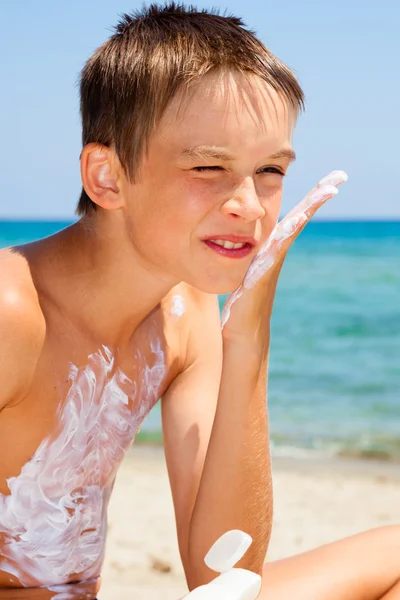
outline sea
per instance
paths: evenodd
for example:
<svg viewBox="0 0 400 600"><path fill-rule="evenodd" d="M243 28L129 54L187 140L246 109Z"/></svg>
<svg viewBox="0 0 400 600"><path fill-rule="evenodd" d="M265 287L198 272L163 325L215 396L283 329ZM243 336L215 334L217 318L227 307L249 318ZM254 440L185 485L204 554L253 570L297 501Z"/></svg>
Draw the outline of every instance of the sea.
<svg viewBox="0 0 400 600"><path fill-rule="evenodd" d="M281 272L272 318L268 387L268 400L272 455L308 458L329 456L360 457L400 462L400 221L312 221L292 245ZM67 221L0 221L0 248L45 237L69 225ZM148 416L136 440L143 443L163 443L159 402ZM222 295L219 299L221 309L226 298Z"/></svg>

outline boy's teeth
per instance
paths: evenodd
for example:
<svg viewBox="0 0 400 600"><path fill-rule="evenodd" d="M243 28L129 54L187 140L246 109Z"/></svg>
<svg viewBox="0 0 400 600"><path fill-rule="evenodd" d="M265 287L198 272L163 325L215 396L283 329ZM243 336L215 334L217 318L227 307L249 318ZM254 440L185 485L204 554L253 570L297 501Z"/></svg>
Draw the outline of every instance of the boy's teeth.
<svg viewBox="0 0 400 600"><path fill-rule="evenodd" d="M210 240L214 243L223 247L227 249L232 249L241 248L245 246L245 243L234 243L230 241L226 240Z"/></svg>

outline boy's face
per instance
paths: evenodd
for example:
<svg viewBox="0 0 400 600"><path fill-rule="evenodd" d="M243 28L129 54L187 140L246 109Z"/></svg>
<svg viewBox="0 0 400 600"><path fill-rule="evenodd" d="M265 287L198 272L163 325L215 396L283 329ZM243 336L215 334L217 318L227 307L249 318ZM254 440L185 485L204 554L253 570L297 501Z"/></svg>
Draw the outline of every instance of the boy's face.
<svg viewBox="0 0 400 600"><path fill-rule="evenodd" d="M285 101L260 78L228 74L214 74L205 76L186 97L178 96L171 102L152 136L136 182L125 181L123 193L126 199L126 217L135 249L152 270L178 281L184 281L207 293L227 293L239 286L252 259L270 234L278 219L281 205L283 179L291 160L291 140L295 117ZM253 245L246 245L243 250L225 249L209 240L227 239L238 243L234 236L245 236L252 239Z"/></svg>

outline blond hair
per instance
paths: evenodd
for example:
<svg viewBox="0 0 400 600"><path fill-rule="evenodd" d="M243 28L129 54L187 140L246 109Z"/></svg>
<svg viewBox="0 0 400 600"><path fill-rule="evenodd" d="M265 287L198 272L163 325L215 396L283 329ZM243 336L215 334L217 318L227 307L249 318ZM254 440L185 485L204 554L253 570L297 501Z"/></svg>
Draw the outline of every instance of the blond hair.
<svg viewBox="0 0 400 600"><path fill-rule="evenodd" d="M80 88L83 146L93 141L114 148L127 176L132 180L147 146L150 136L172 98L181 90L186 88L200 77L213 71L231 71L258 75L284 97L297 113L304 108L304 96L300 86L291 70L268 50L252 31L246 28L241 19L233 16L222 16L215 11L199 10L172 2L163 6L154 4L130 15L124 15L115 29L115 33L88 60L81 73ZM97 208L83 188L76 211L79 216Z"/></svg>

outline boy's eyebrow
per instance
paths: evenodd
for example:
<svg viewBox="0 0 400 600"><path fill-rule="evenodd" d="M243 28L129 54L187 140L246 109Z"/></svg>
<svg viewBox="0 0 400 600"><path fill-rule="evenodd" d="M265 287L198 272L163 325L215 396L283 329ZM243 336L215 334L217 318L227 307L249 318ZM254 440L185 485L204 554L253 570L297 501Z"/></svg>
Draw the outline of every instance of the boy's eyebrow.
<svg viewBox="0 0 400 600"><path fill-rule="evenodd" d="M287 158L292 162L296 160L296 154L293 149L289 147L290 148L285 148L275 153L268 158L274 159Z"/></svg>
<svg viewBox="0 0 400 600"><path fill-rule="evenodd" d="M233 160L234 156L227 150L221 147L203 145L195 147L190 147L186 149L181 154L194 160L201 160L208 159L212 158L220 160Z"/></svg>
<svg viewBox="0 0 400 600"><path fill-rule="evenodd" d="M221 147L202 145L203 146L189 147L182 152L182 155L193 160L200 160L213 159L229 161L235 158L227 149ZM296 158L296 154L292 148L288 147L289 148L284 148L271 155L269 158L272 159L288 158L292 163Z"/></svg>

